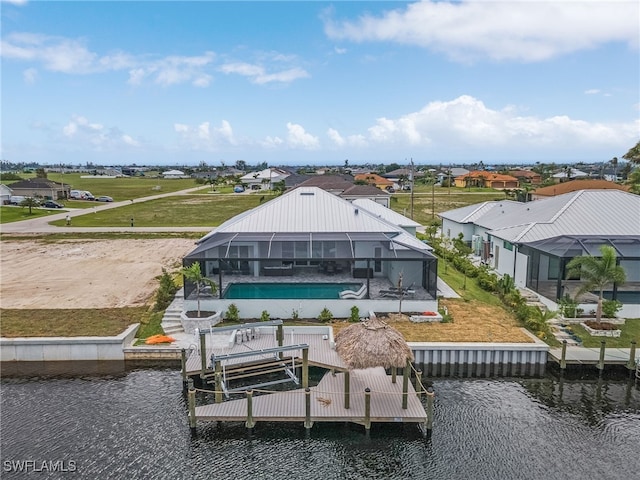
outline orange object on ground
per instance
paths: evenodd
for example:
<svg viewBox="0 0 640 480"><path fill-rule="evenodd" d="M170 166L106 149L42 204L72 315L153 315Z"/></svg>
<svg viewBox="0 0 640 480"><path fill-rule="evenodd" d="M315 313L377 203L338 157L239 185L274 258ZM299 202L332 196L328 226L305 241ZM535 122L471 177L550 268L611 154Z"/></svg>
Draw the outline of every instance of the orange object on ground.
<svg viewBox="0 0 640 480"><path fill-rule="evenodd" d="M435 312L430 311L427 311L423 312L423 315L426 316L435 316L439 315Z"/></svg>
<svg viewBox="0 0 640 480"><path fill-rule="evenodd" d="M171 337L166 335L158 334L159 335L154 335L146 339L145 344L152 344L171 343L175 341L175 339Z"/></svg>

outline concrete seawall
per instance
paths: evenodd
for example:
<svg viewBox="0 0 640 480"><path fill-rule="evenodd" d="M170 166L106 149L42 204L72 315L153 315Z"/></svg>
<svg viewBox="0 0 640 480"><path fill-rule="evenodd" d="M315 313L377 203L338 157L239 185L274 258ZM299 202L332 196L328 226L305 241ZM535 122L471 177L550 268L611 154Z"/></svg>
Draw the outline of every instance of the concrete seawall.
<svg viewBox="0 0 640 480"><path fill-rule="evenodd" d="M115 360L125 360L124 347L132 343L139 324L133 324L119 335L111 337L99 337L95 336L83 337L36 337L0 338L0 361L5 362L54 361L77 361L96 360L100 361Z"/></svg>

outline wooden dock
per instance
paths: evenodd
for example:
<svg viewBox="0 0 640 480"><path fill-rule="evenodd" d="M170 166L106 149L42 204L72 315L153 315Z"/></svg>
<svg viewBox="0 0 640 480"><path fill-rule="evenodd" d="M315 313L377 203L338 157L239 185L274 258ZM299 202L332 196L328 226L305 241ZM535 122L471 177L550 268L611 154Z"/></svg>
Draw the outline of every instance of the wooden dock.
<svg viewBox="0 0 640 480"><path fill-rule="evenodd" d="M310 406L308 416L306 409L306 392L302 389L282 392L255 394L251 400L251 412L248 411L249 402L247 398L194 407L196 421L244 421L249 428L256 422L304 422L309 429L314 422L350 422L363 425L367 428L374 422L395 422L428 424L428 416L421 401L410 382L406 395L407 408L403 410L403 392L402 377L399 377L397 383L392 383L392 376L387 374L383 368L350 371L349 375L350 383L349 408L345 408L345 373L327 373L316 387L310 387ZM370 397L367 403L365 389L370 389Z"/></svg>
<svg viewBox="0 0 640 480"><path fill-rule="evenodd" d="M328 339L324 339L322 334L295 333L285 335L283 346L301 344L308 344L309 348L308 360L310 365L341 371L346 370L346 366L332 347ZM207 372L212 372L212 367L209 363L212 354L221 355L235 353L258 351L278 346L273 334L262 334L251 340L228 347L207 347ZM186 361L186 376L199 375L202 370L202 361L198 351L193 351ZM228 360L225 365L241 364L243 359ZM272 359L274 355L263 355L263 360ZM293 355L300 359L303 352L298 350L298 355ZM262 356L256 355L251 360L258 360Z"/></svg>
<svg viewBox="0 0 640 480"><path fill-rule="evenodd" d="M578 347L568 346L565 342L561 348L554 348L549 350L549 358L554 361L560 364L561 369L565 369L567 365L594 365L601 370L607 365L616 365L625 366L630 370L635 370L637 364L636 353L636 342L632 341L631 348L617 348L607 347L604 341L600 347L594 348Z"/></svg>

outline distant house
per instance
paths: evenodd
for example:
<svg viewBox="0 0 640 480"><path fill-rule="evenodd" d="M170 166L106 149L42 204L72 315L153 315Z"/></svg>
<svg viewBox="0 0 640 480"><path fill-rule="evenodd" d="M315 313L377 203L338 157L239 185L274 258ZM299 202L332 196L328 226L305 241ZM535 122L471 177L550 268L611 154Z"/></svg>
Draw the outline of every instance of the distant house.
<svg viewBox="0 0 640 480"><path fill-rule="evenodd" d="M570 167L569 172L561 171L553 175L552 174L552 179L557 183L565 182L574 179L586 178L589 177L589 173L584 172Z"/></svg>
<svg viewBox="0 0 640 480"><path fill-rule="evenodd" d="M443 169L436 174L437 182L443 184L448 178L452 183L455 178L469 174L470 172L469 170L464 168L458 167L453 167L448 169Z"/></svg>
<svg viewBox="0 0 640 480"><path fill-rule="evenodd" d="M472 186L477 187L499 189L509 189L518 188L519 184L518 179L512 176L483 171L472 171L467 174L455 178L455 186L462 188Z"/></svg>
<svg viewBox="0 0 640 480"><path fill-rule="evenodd" d="M390 200L391 196L388 192L371 185L351 185L339 194L340 197L346 199L344 200L353 201L359 199L368 199L387 208L387 210L390 206Z"/></svg>
<svg viewBox="0 0 640 480"><path fill-rule="evenodd" d="M514 177L518 180L520 184L525 183L533 185L539 185L542 181L541 175L537 173L530 170L512 170L508 172L509 175Z"/></svg>
<svg viewBox="0 0 640 480"><path fill-rule="evenodd" d="M537 200L564 194L580 190L598 190L609 189L625 191L629 191L629 186L617 184L606 180L592 179L585 179L581 180L573 180L536 189L530 193L532 200Z"/></svg>
<svg viewBox="0 0 640 480"><path fill-rule="evenodd" d="M0 184L0 204L4 205L5 204L9 203L10 198L12 195L12 189L6 185L2 184Z"/></svg>
<svg viewBox="0 0 640 480"><path fill-rule="evenodd" d="M162 174L165 179L170 179L185 178L185 175L186 176L184 172L179 170L169 170L162 173Z"/></svg>
<svg viewBox="0 0 640 480"><path fill-rule="evenodd" d="M290 174L290 173L278 168L268 168L261 171L247 173L240 178L240 182L245 185L250 189L255 190L265 190L272 189L273 184L286 179Z"/></svg>
<svg viewBox="0 0 640 480"><path fill-rule="evenodd" d="M354 186L354 178L349 175L316 175L310 177L298 186L311 187L318 187L324 190L337 195L341 194L345 190Z"/></svg>
<svg viewBox="0 0 640 480"><path fill-rule="evenodd" d="M625 305L620 314L633 318L640 317L640 210L640 196L614 189L604 190L581 190L526 203L503 201L486 202L441 213L443 234L453 239L461 233L485 263L493 267L500 275L512 275L518 287L526 287L538 293L551 309L557 309L556 302L567 294L574 296L580 284L579 280L566 280L566 264L574 257L584 255L598 256L600 245L611 245L616 251L619 263L626 270L627 280L623 285L611 285L606 289L605 297L619 300ZM593 309L594 295L587 293L580 298L585 308Z"/></svg>
<svg viewBox="0 0 640 480"><path fill-rule="evenodd" d="M368 173L366 174L358 174L354 177L356 182L363 181L378 188L385 190L387 188L393 187L394 182L374 173Z"/></svg>
<svg viewBox="0 0 640 480"><path fill-rule="evenodd" d="M56 200L69 198L71 188L71 184L65 184L44 178L34 178L20 181L11 184L12 195L31 197L41 197L47 199Z"/></svg>

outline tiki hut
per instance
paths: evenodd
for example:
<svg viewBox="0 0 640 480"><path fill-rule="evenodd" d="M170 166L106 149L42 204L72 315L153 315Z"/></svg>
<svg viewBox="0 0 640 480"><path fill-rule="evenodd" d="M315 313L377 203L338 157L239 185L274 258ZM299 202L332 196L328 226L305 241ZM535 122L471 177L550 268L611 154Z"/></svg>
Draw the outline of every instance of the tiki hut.
<svg viewBox="0 0 640 480"><path fill-rule="evenodd" d="M372 314L369 320L345 328L338 333L335 339L336 351L351 370L377 367L392 368L404 368L408 362L413 361L413 354L401 333Z"/></svg>

